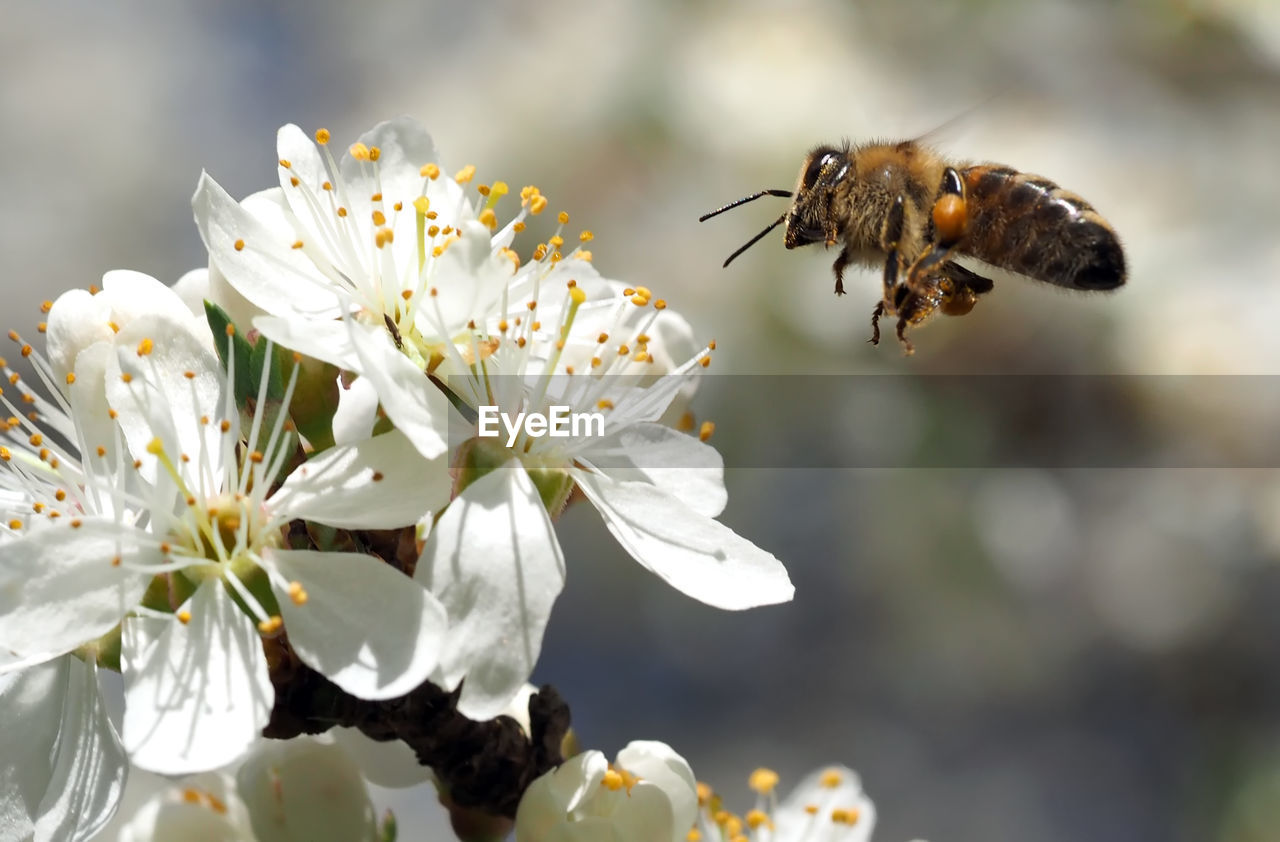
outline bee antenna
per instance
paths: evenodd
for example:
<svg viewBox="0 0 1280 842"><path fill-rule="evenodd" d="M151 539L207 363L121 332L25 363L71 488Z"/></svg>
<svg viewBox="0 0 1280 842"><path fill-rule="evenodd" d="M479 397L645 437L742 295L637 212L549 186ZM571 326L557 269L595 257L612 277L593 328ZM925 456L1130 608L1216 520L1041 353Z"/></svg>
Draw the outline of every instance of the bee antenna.
<svg viewBox="0 0 1280 842"><path fill-rule="evenodd" d="M731 254L724 262L722 268L727 266L736 258L778 226L786 219L787 214L785 212L776 220ZM749 201L749 199L745 199L741 201ZM734 204L739 204L742 202L738 202Z"/></svg>
<svg viewBox="0 0 1280 842"><path fill-rule="evenodd" d="M791 198L793 195L792 191L780 189L766 189L729 203L699 217L699 221L703 222L724 212L767 195L787 198Z"/></svg>

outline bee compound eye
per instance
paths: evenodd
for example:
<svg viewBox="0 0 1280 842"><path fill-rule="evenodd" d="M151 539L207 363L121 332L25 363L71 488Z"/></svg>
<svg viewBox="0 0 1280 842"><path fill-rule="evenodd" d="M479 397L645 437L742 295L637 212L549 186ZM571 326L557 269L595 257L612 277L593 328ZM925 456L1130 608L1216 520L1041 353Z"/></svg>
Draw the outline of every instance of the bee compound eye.
<svg viewBox="0 0 1280 842"><path fill-rule="evenodd" d="M815 154L812 158L803 178L803 187L807 189L813 187L823 171L836 162L838 156L835 152L829 151L822 154Z"/></svg>

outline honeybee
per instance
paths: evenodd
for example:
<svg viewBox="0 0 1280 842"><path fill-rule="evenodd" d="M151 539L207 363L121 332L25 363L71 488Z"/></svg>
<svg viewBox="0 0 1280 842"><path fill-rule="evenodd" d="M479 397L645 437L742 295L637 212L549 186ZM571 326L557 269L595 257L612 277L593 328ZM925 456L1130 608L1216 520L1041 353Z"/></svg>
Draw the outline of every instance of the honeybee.
<svg viewBox="0 0 1280 842"><path fill-rule="evenodd" d="M923 323L937 310L949 315L965 315L994 285L990 279L954 261L964 255L994 267L1054 285L1083 290L1111 290L1125 283L1125 258L1115 231L1084 199L1057 186L1053 181L999 164L952 163L918 141L815 147L805 158L795 190L765 189L700 216L700 222L763 196L794 198L790 209L727 258L724 267L785 221L784 245L789 249L817 242L843 246L833 266L836 295L844 295L843 270L852 264L883 268L883 293L872 314L872 344L879 343L881 316L897 317L896 334L907 355L915 352L905 330Z"/></svg>

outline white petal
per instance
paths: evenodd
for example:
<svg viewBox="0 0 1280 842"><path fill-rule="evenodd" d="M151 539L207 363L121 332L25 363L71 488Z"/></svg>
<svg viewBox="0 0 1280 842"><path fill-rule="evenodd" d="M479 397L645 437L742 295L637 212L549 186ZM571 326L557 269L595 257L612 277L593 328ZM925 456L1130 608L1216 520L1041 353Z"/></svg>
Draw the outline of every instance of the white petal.
<svg viewBox="0 0 1280 842"><path fill-rule="evenodd" d="M574 479L602 516L611 533L639 563L687 595L716 607L734 610L789 601L795 592L783 565L776 558L718 522L692 510L682 502L645 482L616 482L601 475L573 469Z"/></svg>
<svg viewBox="0 0 1280 842"><path fill-rule="evenodd" d="M425 782L432 777L432 770L418 762L415 752L404 741L396 740L379 741L369 738L356 728L336 727L327 732L336 744L342 746L357 763L364 777L371 783L385 788L398 789L412 787Z"/></svg>
<svg viewBox="0 0 1280 842"><path fill-rule="evenodd" d="M113 270L104 274L102 295L110 303L112 320L116 328L122 329L140 317L157 316L169 319L179 324L197 339L207 344L212 338L202 306L195 314L178 292L146 274L127 270ZM200 269L190 273L198 279L201 275L207 275L207 271Z"/></svg>
<svg viewBox="0 0 1280 842"><path fill-rule="evenodd" d="M220 580L205 581L182 608L191 614L189 623L149 618L131 618L125 622L122 655L126 702L122 740L136 766L163 774L182 774L218 768L237 759L253 745L267 722L274 698L261 641L253 622L243 614L226 593Z"/></svg>
<svg viewBox="0 0 1280 842"><path fill-rule="evenodd" d="M526 788L517 810L515 833L517 842L544 842L552 831L566 822L568 813L579 806L585 799L594 794L609 766L602 752L590 750L565 760L563 764L539 777Z"/></svg>
<svg viewBox="0 0 1280 842"><path fill-rule="evenodd" d="M869 842L876 822L875 805L862 789L859 776L851 769L838 765L816 770L805 776L779 806L774 816L778 842ZM814 822L814 816L828 818L836 808L856 811L859 817L853 826L828 822Z"/></svg>
<svg viewBox="0 0 1280 842"><path fill-rule="evenodd" d="M370 380L387 415L397 427L407 435L421 454L428 459L433 459L447 451L446 434L448 403L442 392L431 383L426 374L395 347L390 337L382 327L372 327L347 319L359 362L358 372Z"/></svg>
<svg viewBox="0 0 1280 842"><path fill-rule="evenodd" d="M414 576L440 598L448 610L450 629L444 652L441 683L450 689L466 676L457 710L474 719L488 719L499 714L529 678L540 651L543 634L555 599L563 588L565 574L563 557L551 523L538 493L525 471L514 460L474 481L447 507L428 538Z"/></svg>
<svg viewBox="0 0 1280 842"><path fill-rule="evenodd" d="M431 461L423 459L403 432L393 431L353 445L334 446L296 468L269 501L272 510L295 519L304 519L342 528L391 529L415 524L427 511L436 511L448 503L451 485L446 454Z"/></svg>
<svg viewBox="0 0 1280 842"><path fill-rule="evenodd" d="M659 787L670 802L674 827L678 832L676 839L683 840L688 829L693 826L698 810L697 782L689 765L685 759L664 743L655 741L633 741L617 754L617 764L642 779Z"/></svg>
<svg viewBox="0 0 1280 842"><path fill-rule="evenodd" d="M83 289L74 289L66 291L56 299L48 315L46 330L46 342L47 356L55 373L60 377L74 370L76 358L82 350L97 342L110 342L115 336L110 324L111 316L109 303L106 298L92 294Z"/></svg>
<svg viewBox="0 0 1280 842"><path fill-rule="evenodd" d="M263 335L280 345L310 357L327 362L346 370L358 370L359 360L350 337L350 331L341 320L326 321L293 317L259 316L252 320L253 326Z"/></svg>
<svg viewBox="0 0 1280 842"><path fill-rule="evenodd" d="M283 741L275 740L265 741L247 757L236 774L237 792L247 808L256 838L276 842L371 842L378 838L374 809L359 768L341 746L306 737Z"/></svg>
<svg viewBox="0 0 1280 842"><path fill-rule="evenodd" d="M107 399L116 413L132 455L143 462L141 474L152 482L158 476L156 459L147 448L157 436L162 440L170 457L182 470L193 473L203 466L221 466L222 435L216 423L200 423L201 418L222 418L224 374L214 349L194 338L178 321L158 316L139 317L116 334L116 359L108 361L106 384ZM219 492L220 478L203 477L187 479L206 496ZM153 343L150 352L142 356L137 352L144 339ZM190 457L190 463L179 460L184 454Z"/></svg>
<svg viewBox="0 0 1280 842"><path fill-rule="evenodd" d="M204 302L211 299L211 283L209 270L206 266L191 270L184 274L173 284L172 289L194 317L208 329L207 318L204 307Z"/></svg>
<svg viewBox="0 0 1280 842"><path fill-rule="evenodd" d="M391 566L371 556L354 553L330 553L311 551L278 551L267 554L263 562L273 574L271 581L291 645L301 659L346 691L363 699L385 699L403 695L424 682L436 667L447 630L447 616L444 608L430 592ZM297 606L289 596L288 583L299 582L307 594L305 603Z"/></svg>
<svg viewBox="0 0 1280 842"><path fill-rule="evenodd" d="M371 382L366 378L357 377L348 387L342 388L339 394L339 405L332 422L334 439L337 444L349 444L361 441L370 437L377 418L378 398Z"/></svg>
<svg viewBox="0 0 1280 842"><path fill-rule="evenodd" d="M0 645L21 656L39 652L60 654L110 631L139 602L152 576L138 571L137 566L160 562L161 556L157 540L139 530L108 521L85 519L75 528L65 518L63 523L31 532L23 538L5 543L3 550L5 567L25 572L8 583L0 593Z"/></svg>
<svg viewBox="0 0 1280 842"><path fill-rule="evenodd" d="M237 203L206 172L202 174L192 201L196 222L212 261L236 290L253 304L275 315L330 319L340 316L339 302L330 285L301 250L291 248L292 242L281 239L280 234Z"/></svg>
<svg viewBox="0 0 1280 842"><path fill-rule="evenodd" d="M687 505L695 511L708 517L715 517L722 512L728 499L723 480L723 461L718 451L697 438L658 424L645 423L631 426L600 439L589 440L589 445L580 452L581 457L611 479L621 481L648 481Z"/></svg>
<svg viewBox="0 0 1280 842"><path fill-rule="evenodd" d="M64 669L65 682L60 700L61 726L55 747L52 772L36 824L36 840L86 840L94 836L115 813L122 794L128 769L127 758L109 718L99 687L94 665L70 656L58 660ZM11 720L7 728L18 727Z"/></svg>

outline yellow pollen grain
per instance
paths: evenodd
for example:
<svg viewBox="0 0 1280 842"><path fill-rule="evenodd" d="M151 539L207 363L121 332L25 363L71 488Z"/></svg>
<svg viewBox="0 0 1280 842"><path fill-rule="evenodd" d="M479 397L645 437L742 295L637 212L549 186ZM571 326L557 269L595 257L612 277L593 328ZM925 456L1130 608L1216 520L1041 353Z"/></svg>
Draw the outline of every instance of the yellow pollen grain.
<svg viewBox="0 0 1280 842"><path fill-rule="evenodd" d="M62 502L66 500L67 495L66 491L62 489L58 489L55 493L55 498L58 502Z"/></svg>
<svg viewBox="0 0 1280 842"><path fill-rule="evenodd" d="M488 197L491 191L489 186L485 184L479 184L476 189L481 196Z"/></svg>
<svg viewBox="0 0 1280 842"><path fill-rule="evenodd" d="M377 192L371 195L371 201L376 202L381 202L383 199L383 195L381 192Z"/></svg>
<svg viewBox="0 0 1280 842"><path fill-rule="evenodd" d="M557 216L558 221L562 226L568 223L570 218L567 212L562 211Z"/></svg>
<svg viewBox="0 0 1280 842"><path fill-rule="evenodd" d="M547 252L546 248L544 244L540 244L534 249L533 258L536 261L540 261L546 256Z"/></svg>
<svg viewBox="0 0 1280 842"><path fill-rule="evenodd" d="M445 225L441 230L441 234L447 235L451 234L454 230L452 226Z"/></svg>
<svg viewBox="0 0 1280 842"><path fill-rule="evenodd" d="M290 176L290 185L294 187L299 186L300 180L295 176Z"/></svg>
<svg viewBox="0 0 1280 842"><path fill-rule="evenodd" d="M184 610L177 612L176 617L183 625L187 625L191 619L191 615L189 611Z"/></svg>
<svg viewBox="0 0 1280 842"><path fill-rule="evenodd" d="M517 348L524 348L527 342L526 338L522 336L523 337L518 337L517 342Z"/></svg>
<svg viewBox="0 0 1280 842"><path fill-rule="evenodd" d="M378 248L382 248L394 241L394 233L392 229L387 227L379 228L375 235L375 243Z"/></svg>
<svg viewBox="0 0 1280 842"><path fill-rule="evenodd" d="M667 302L663 299L658 299L654 304L654 308L661 311L667 308Z"/></svg>
<svg viewBox="0 0 1280 842"><path fill-rule="evenodd" d="M820 777L819 784L821 787L834 789L840 786L843 781L843 776L839 770L832 768L824 771Z"/></svg>
<svg viewBox="0 0 1280 842"><path fill-rule="evenodd" d="M536 216L545 210L548 204L546 197L540 194L534 196L530 202L530 212Z"/></svg>
<svg viewBox="0 0 1280 842"><path fill-rule="evenodd" d="M513 226L513 232L518 233L522 232L527 228L526 224L522 221L517 221Z"/></svg>
<svg viewBox="0 0 1280 842"><path fill-rule="evenodd" d="M336 212L338 217L345 218L348 214L347 208L339 206Z"/></svg>
<svg viewBox="0 0 1280 842"><path fill-rule="evenodd" d="M325 128L320 128L315 133L315 139L318 144L325 145L329 143L331 136L330 131Z"/></svg>
<svg viewBox="0 0 1280 842"><path fill-rule="evenodd" d="M268 618L258 623L258 629L261 634L273 634L279 630L283 625L283 619L278 615L273 615Z"/></svg>
<svg viewBox="0 0 1280 842"><path fill-rule="evenodd" d="M703 781L696 782L696 792L699 806L706 806L710 801L714 793L711 787Z"/></svg>
<svg viewBox="0 0 1280 842"><path fill-rule="evenodd" d="M291 601L296 605L300 606L306 604L308 598L307 593L300 582L294 581L289 583L288 588L288 594Z"/></svg>
<svg viewBox="0 0 1280 842"><path fill-rule="evenodd" d="M602 410L606 410L613 409L614 405L612 401L608 399L600 399L597 403L597 407Z"/></svg>
<svg viewBox="0 0 1280 842"><path fill-rule="evenodd" d="M106 456L107 451L104 446L99 445L96 449L97 457L102 458Z"/></svg>
<svg viewBox="0 0 1280 842"><path fill-rule="evenodd" d="M430 225L426 230L427 236L433 238L439 234L440 230L439 226L435 225Z"/></svg>
<svg viewBox="0 0 1280 842"><path fill-rule="evenodd" d="M645 345L651 341L651 337L647 334L643 333L639 333L635 338L635 340L638 344Z"/></svg>
<svg viewBox="0 0 1280 842"><path fill-rule="evenodd" d="M74 519L69 522L70 528L78 528L82 526L82 521L79 519Z"/></svg>
<svg viewBox="0 0 1280 842"><path fill-rule="evenodd" d="M632 361L640 363L650 362L651 358L647 352L642 351L637 351L632 357Z"/></svg>
<svg viewBox="0 0 1280 842"><path fill-rule="evenodd" d="M634 291L636 295L646 298L652 298L652 293L650 289L646 287L642 286L637 286Z"/></svg>
<svg viewBox="0 0 1280 842"><path fill-rule="evenodd" d="M46 299L40 304L40 309L42 313L46 314L52 309L53 303L51 300Z"/></svg>
<svg viewBox="0 0 1280 842"><path fill-rule="evenodd" d="M648 305L650 299L641 295L637 294L630 299L633 304L640 307L644 307Z"/></svg>
<svg viewBox="0 0 1280 842"><path fill-rule="evenodd" d="M279 164L282 168L287 169L291 169L291 162L286 159L280 159Z"/></svg>
<svg viewBox="0 0 1280 842"><path fill-rule="evenodd" d="M438 178L440 174L440 169L436 164L432 163L424 164L420 169L420 176L434 180Z"/></svg>
<svg viewBox="0 0 1280 842"><path fill-rule="evenodd" d="M594 235L592 231L588 230L582 230L579 235L579 242L589 242L594 239Z"/></svg>
<svg viewBox="0 0 1280 842"><path fill-rule="evenodd" d="M332 183L326 180L321 185L323 191L332 191L333 189Z"/></svg>
<svg viewBox="0 0 1280 842"><path fill-rule="evenodd" d="M191 461L189 455L185 453L180 453L180 461L184 463L188 463Z"/></svg>
<svg viewBox="0 0 1280 842"><path fill-rule="evenodd" d="M245 241L242 239L237 239L234 244L234 249L238 252L243 250L245 246Z"/></svg>
<svg viewBox="0 0 1280 842"><path fill-rule="evenodd" d="M475 165L468 164L457 172L454 177L456 182L460 184L464 184L470 182L475 175L476 169Z"/></svg>
<svg viewBox="0 0 1280 842"><path fill-rule="evenodd" d="M369 148L369 156L370 160L375 162L379 160L381 155L380 147L375 146Z"/></svg>
<svg viewBox="0 0 1280 842"><path fill-rule="evenodd" d="M133 463L134 470L139 470L142 465L142 461L139 459L135 459Z"/></svg>
<svg viewBox="0 0 1280 842"><path fill-rule="evenodd" d="M855 808L834 808L831 814L831 821L836 824L842 824L848 826L852 826L856 824L860 817L859 811Z"/></svg>
<svg viewBox="0 0 1280 842"><path fill-rule="evenodd" d="M0 445L0 461L4 461L6 462L11 461L12 455L10 450L6 447Z"/></svg>
<svg viewBox="0 0 1280 842"><path fill-rule="evenodd" d="M619 347L617 352L619 356L628 356L630 353L630 349L628 345L622 343Z"/></svg>
<svg viewBox="0 0 1280 842"><path fill-rule="evenodd" d="M249 460L255 464L259 464L263 462L264 458L264 454L260 451L254 450L249 455Z"/></svg>
<svg viewBox="0 0 1280 842"><path fill-rule="evenodd" d="M399 201L393 204L393 208L396 212L400 212L403 208L403 203Z"/></svg>
<svg viewBox="0 0 1280 842"><path fill-rule="evenodd" d="M486 208L479 213L478 221L483 224L491 230L497 229L497 219L496 214L492 208Z"/></svg>
<svg viewBox="0 0 1280 842"><path fill-rule="evenodd" d="M297 250L301 249L305 246L302 240L296 240L291 246L292 249Z"/></svg>
<svg viewBox="0 0 1280 842"><path fill-rule="evenodd" d="M21 521L16 519L13 519L8 522L9 529L16 531L21 529L23 525Z"/></svg>
<svg viewBox="0 0 1280 842"><path fill-rule="evenodd" d="M568 375L572 375L576 372L574 366L570 365L565 365L565 373Z"/></svg>
<svg viewBox="0 0 1280 842"><path fill-rule="evenodd" d="M377 226L383 226L386 222L385 214L380 210L374 210L372 213L372 221Z"/></svg>
<svg viewBox="0 0 1280 842"><path fill-rule="evenodd" d="M603 360L597 356L593 356L590 363L592 368L598 368L603 364Z"/></svg>
<svg viewBox="0 0 1280 842"><path fill-rule="evenodd" d="M25 358L29 357L33 351L32 346L28 344L24 344L21 349L21 356Z"/></svg>
<svg viewBox="0 0 1280 842"><path fill-rule="evenodd" d="M371 160L371 151L368 146L361 142L356 142L349 147L348 151L352 158L358 161L366 162Z"/></svg>
<svg viewBox="0 0 1280 842"><path fill-rule="evenodd" d="M47 322L42 322L37 323L37 331L42 334L47 333Z"/></svg>
<svg viewBox="0 0 1280 842"><path fill-rule="evenodd" d="M108 321L108 326L110 330L114 333L118 333L120 329L119 325L113 321Z"/></svg>
<svg viewBox="0 0 1280 842"><path fill-rule="evenodd" d="M534 331L540 331L542 326L540 320L535 320L530 323L530 328Z"/></svg>
<svg viewBox="0 0 1280 842"><path fill-rule="evenodd" d="M509 328L509 322L505 319L501 319L498 324L498 328L500 332L505 333Z"/></svg>
<svg viewBox="0 0 1280 842"><path fill-rule="evenodd" d="M66 385L71 385L75 383L75 374L72 372L68 372L65 378Z"/></svg>
<svg viewBox="0 0 1280 842"><path fill-rule="evenodd" d="M146 356L152 353L154 346L153 340L149 338L144 338L139 343L137 347L136 352L139 357Z"/></svg>
<svg viewBox="0 0 1280 842"><path fill-rule="evenodd" d="M624 783L623 776L616 771L612 769L606 771L601 781L601 785L605 788L615 792L619 790L623 787Z"/></svg>
<svg viewBox="0 0 1280 842"><path fill-rule="evenodd" d="M29 443L34 447L40 447L43 442L43 438L41 434L37 433L33 434L29 437Z"/></svg>
<svg viewBox="0 0 1280 842"><path fill-rule="evenodd" d="M589 250L577 249L572 256L579 260L586 262L591 262L593 255Z"/></svg>
<svg viewBox="0 0 1280 842"><path fill-rule="evenodd" d="M747 812L745 819L747 826L753 830L758 830L762 827L770 827L772 826L768 816L765 812L757 809L752 809Z"/></svg>
<svg viewBox="0 0 1280 842"><path fill-rule="evenodd" d="M558 235L553 235L548 242L551 247L558 249L564 244L564 239Z"/></svg>
<svg viewBox="0 0 1280 842"><path fill-rule="evenodd" d="M705 368L709 368L711 361L711 356L707 356L700 359L699 363L701 367Z"/></svg>
<svg viewBox="0 0 1280 842"><path fill-rule="evenodd" d="M711 438L715 430L715 423L709 420L702 423L699 430L699 437L700 441L705 442ZM763 793L766 790L757 790Z"/></svg>
<svg viewBox="0 0 1280 842"><path fill-rule="evenodd" d="M551 254L550 261L553 264L557 263L562 260L562 255L560 251L555 251Z"/></svg>
<svg viewBox="0 0 1280 842"><path fill-rule="evenodd" d="M779 782L779 775L774 771L763 766L753 771L749 777L748 784L749 788L758 793L767 795L775 789ZM704 424L704 429L708 426Z"/></svg>
<svg viewBox="0 0 1280 842"><path fill-rule="evenodd" d="M229 420L225 419L221 421L219 426L222 433L226 433L231 429L231 424Z"/></svg>

